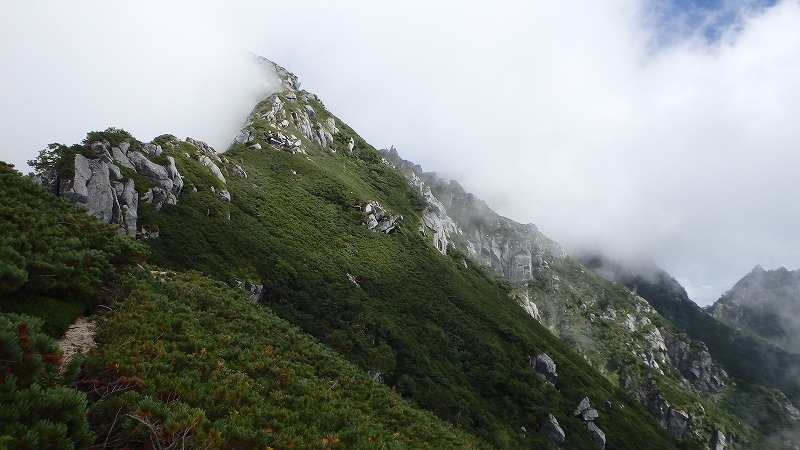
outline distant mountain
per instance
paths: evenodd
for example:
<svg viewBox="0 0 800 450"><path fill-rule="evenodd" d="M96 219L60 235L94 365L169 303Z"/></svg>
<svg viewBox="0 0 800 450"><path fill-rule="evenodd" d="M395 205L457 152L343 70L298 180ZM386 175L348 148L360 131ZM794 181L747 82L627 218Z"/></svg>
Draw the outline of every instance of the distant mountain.
<svg viewBox="0 0 800 450"><path fill-rule="evenodd" d="M750 273L746 275L708 309L709 313L721 321L733 327L760 337L793 354L800 354L800 270L792 271L782 267L776 270L765 270L760 266L756 266Z"/></svg>
<svg viewBox="0 0 800 450"><path fill-rule="evenodd" d="M784 423L792 429L797 429L797 421L800 417L794 405L800 404L800 379L796 376L800 371L800 357L749 333L745 333L717 319L694 303L680 284L666 272L650 264L628 265L619 263L598 255L582 256L583 263L602 276L625 285L644 298L667 319L693 339L703 342L711 356L738 380L738 384L749 392L756 392L758 384L780 391L775 399L780 408L788 412L792 420ZM767 427L774 426L773 420L777 419L763 403L751 403L746 410L739 410L749 415L752 421L761 422Z"/></svg>

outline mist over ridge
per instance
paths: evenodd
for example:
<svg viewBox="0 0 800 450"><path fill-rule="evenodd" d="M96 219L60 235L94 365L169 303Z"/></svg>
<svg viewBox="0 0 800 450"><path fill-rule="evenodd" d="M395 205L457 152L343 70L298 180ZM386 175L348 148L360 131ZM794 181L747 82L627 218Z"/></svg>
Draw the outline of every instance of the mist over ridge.
<svg viewBox="0 0 800 450"><path fill-rule="evenodd" d="M21 167L49 142L77 142L87 130L116 126L149 138L165 132L196 137L223 151L254 102L270 88L229 55L252 51L287 67L346 121L377 146L395 145L403 157L455 179L503 215L520 222L531 222L570 251L592 245L614 256L647 256L678 279L698 303L710 304L754 266L800 268L795 250L800 214L790 206L798 187L792 168L796 167L800 89L797 85L800 6L795 2L713 2L698 8L679 1L667 12L650 1L622 1L607 5L587 5L576 2L542 5L460 3L455 5L414 2L388 6L359 1L333 5L317 0L300 4L234 2L223 5L207 2L143 3L111 6L97 1L81 1L66 5L3 5L0 22L3 41L16 43L0 50L6 69L0 77L0 103L5 106L1 157Z"/></svg>

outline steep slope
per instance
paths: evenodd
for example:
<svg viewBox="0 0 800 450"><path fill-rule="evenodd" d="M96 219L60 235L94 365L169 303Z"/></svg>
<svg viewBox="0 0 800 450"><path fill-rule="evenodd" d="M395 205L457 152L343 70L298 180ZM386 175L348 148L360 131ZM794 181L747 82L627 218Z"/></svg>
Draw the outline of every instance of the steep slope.
<svg viewBox="0 0 800 450"><path fill-rule="evenodd" d="M544 444L539 434L552 414L566 434L565 446L576 448L594 446L583 421L570 415L583 398L588 396L594 405L609 401L612 407L590 423L604 432L609 446L624 448L673 445L644 412L601 377L577 355L528 316L510 296L506 286L458 254L443 256L419 230L427 204L373 148L329 113L313 95L294 89L289 81L287 90L262 101L225 157L244 168L248 178L231 176L227 181L232 202L216 201L231 214L216 214L214 205L200 205L191 194L172 207L164 207L158 217L160 237L150 242L158 261L168 266L199 269L221 279L249 281L261 302L359 364L366 371L423 407L503 448ZM561 378L555 387L534 372L530 359L546 353L556 364Z"/></svg>
<svg viewBox="0 0 800 450"><path fill-rule="evenodd" d="M684 288L671 276L658 268L640 266L634 269L599 256L583 257L584 264L603 276L623 284L644 298L667 319L693 339L703 342L714 359L724 366L728 373L737 380L737 390L730 395L723 396L720 400L722 404L761 429L763 433L778 435L786 431L793 436L777 438L790 440L794 446L798 444L797 432L800 415L794 405L800 401L800 384L796 375L800 366L800 359L770 344L762 339L743 333L715 319L690 300Z"/></svg>
<svg viewBox="0 0 800 450"><path fill-rule="evenodd" d="M5 164L0 164L0 238L3 242L0 275L0 438L3 448L87 448L93 441L102 448L262 448L273 446L372 448L486 448L486 443L413 406L308 335L274 316L268 309L253 305L243 291L227 287L195 273L183 274L143 267L146 249L88 212L46 192ZM56 336L64 331L60 324L96 307L102 303L98 345L90 354L75 389L75 376L82 358L74 358L68 369L52 338L39 332L42 326ZM23 316L7 310L27 312Z"/></svg>
<svg viewBox="0 0 800 450"><path fill-rule="evenodd" d="M800 270L792 271L782 268L766 271L761 266L757 266L739 281L707 310L712 316L733 327L760 337L790 353L796 354L800 353L800 291Z"/></svg>
<svg viewBox="0 0 800 450"><path fill-rule="evenodd" d="M423 232L429 203L379 153L329 112L314 95L297 89L296 80L284 72L285 90L259 103L233 147L222 156L198 141L162 136L151 143L161 161L174 164L184 184L173 200L156 207L145 189L138 228L153 252L153 261L175 270L194 269L229 285L242 284L254 299L355 362L377 382L392 387L409 400L499 448L522 448L562 442L568 448L674 448L676 443L643 408L597 372L586 361L537 322L511 296L514 287L456 252L446 254ZM95 147L108 147L112 162L122 146L106 140ZM549 372L536 373L541 361ZM135 142L128 142L128 160ZM155 178L140 180L153 186Z"/></svg>
<svg viewBox="0 0 800 450"><path fill-rule="evenodd" d="M724 391L728 375L713 362L702 342L694 342L665 319L643 299L623 287L600 278L568 256L560 246L540 232L534 224L521 224L497 214L484 202L464 190L457 182L444 180L436 174L423 172L421 167L403 159L392 149L381 151L385 158L405 175L411 185L425 197L429 204L425 211L426 227L434 233L434 241L443 240L449 243L448 252L461 251L477 264L489 267L516 284L514 297L526 311L581 354L613 383L633 395L671 435L699 445L726 441L725 429L735 430L736 438L742 440L757 431L733 425L739 420L729 411L720 410L702 397Z"/></svg>

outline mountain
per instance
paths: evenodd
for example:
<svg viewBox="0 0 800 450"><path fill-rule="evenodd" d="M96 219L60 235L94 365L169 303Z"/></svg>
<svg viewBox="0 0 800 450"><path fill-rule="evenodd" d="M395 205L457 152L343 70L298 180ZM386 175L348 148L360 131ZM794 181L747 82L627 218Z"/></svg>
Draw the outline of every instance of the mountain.
<svg viewBox="0 0 800 450"><path fill-rule="evenodd" d="M794 393L796 379L770 367L775 357L786 363L790 360L779 351L777 356L754 344L731 346L723 344L730 335L726 327L701 312L676 281L656 268L641 264L637 269L644 275L598 256L579 258L587 267L567 255L560 246L545 236L532 224L521 224L497 214L482 201L469 194L455 181L443 179L436 174L423 172L421 167L402 159L394 148L381 152L424 195L437 201L427 212L435 212L437 219L428 222L447 224L442 228L445 238L476 262L491 268L518 284L514 294L523 308L586 358L596 369L639 401L671 435L706 443L724 423L738 423L743 418L759 430L742 431L747 426L735 425L739 435L758 434L774 436L796 427L797 411L784 394L752 390L750 383L780 388ZM765 365L763 369L752 366L734 351L757 352ZM703 324L699 333L674 311L688 311L693 320ZM754 401L761 407L742 409L741 404ZM729 366L734 370L733 379L724 368ZM669 293L666 302L658 293Z"/></svg>
<svg viewBox="0 0 800 450"><path fill-rule="evenodd" d="M757 265L750 273L746 275L708 309L710 314L721 321L733 327L767 340L774 345L790 353L796 354L800 353L800 284L800 270L790 271L784 268L768 271Z"/></svg>
<svg viewBox="0 0 800 450"><path fill-rule="evenodd" d="M703 342L710 354L735 378L742 393L741 399L732 399L724 401L742 417L746 417L750 423L757 423L774 435L792 435L782 439L791 441L793 446L797 446L798 413L795 407L800 401L800 381L795 375L800 369L800 360L797 356L751 334L745 333L715 318L692 301L682 286L666 272L650 264L640 264L633 266L616 262L598 255L582 256L582 262L604 277L623 284L644 298L667 319L693 339Z"/></svg>
<svg viewBox="0 0 800 450"><path fill-rule="evenodd" d="M98 346L89 352L72 385L83 395L88 425L97 444L118 447L203 446L213 448L248 447L435 448L767 448L793 441L780 431L795 421L792 403L756 383L746 385L708 346L641 294L595 274L533 226L502 217L459 185L402 160L396 150L379 152L328 110L317 96L301 89L296 76L266 60L260 61L282 79L282 90L259 102L225 154L200 141L166 134L144 143L121 129L91 132L81 144L48 146L34 162L38 187L4 167L3 198L16 199L2 211L3 238L12 248L0 272L0 310L42 317L48 333L57 337L72 319L89 311L98 315ZM17 356L28 351L22 324L39 320L14 314L3 326L0 346ZM13 399L24 398L46 381L9 388ZM22 443L22 426L0 430ZM51 267L44 263L61 254L63 264Z"/></svg>

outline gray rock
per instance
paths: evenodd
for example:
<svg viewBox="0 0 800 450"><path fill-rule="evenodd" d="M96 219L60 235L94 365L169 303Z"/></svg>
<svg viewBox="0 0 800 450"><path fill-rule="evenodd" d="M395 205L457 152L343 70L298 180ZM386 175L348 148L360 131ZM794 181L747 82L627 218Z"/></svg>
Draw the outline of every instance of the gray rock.
<svg viewBox="0 0 800 450"><path fill-rule="evenodd" d="M219 196L225 200L229 202L231 201L231 196L228 190L219 190L218 193Z"/></svg>
<svg viewBox="0 0 800 450"><path fill-rule="evenodd" d="M242 289L249 294L251 303L258 303L262 299L264 291L264 286L259 284L259 285L252 284L246 281L242 282L243 281L236 280L237 285Z"/></svg>
<svg viewBox="0 0 800 450"><path fill-rule="evenodd" d="M158 157L162 155L163 151L160 145L155 145L151 143L145 143L141 145L142 151L151 157Z"/></svg>
<svg viewBox="0 0 800 450"><path fill-rule="evenodd" d="M582 420L587 421L592 421L596 420L599 416L599 414L597 410L592 408L590 408L581 413L581 416Z"/></svg>
<svg viewBox="0 0 800 450"><path fill-rule="evenodd" d="M585 411L591 408L590 401L588 397L584 397L579 403L575 410L573 411L573 415L576 416L580 416Z"/></svg>
<svg viewBox="0 0 800 450"><path fill-rule="evenodd" d="M109 176L109 168L105 161L97 160L90 160L89 164L93 172L86 185L87 199L86 205L90 214L107 223L120 223L120 210L115 191L111 187Z"/></svg>
<svg viewBox="0 0 800 450"><path fill-rule="evenodd" d="M669 408L667 430L670 435L675 437L679 437L683 436L687 429L691 417L686 413L682 411Z"/></svg>
<svg viewBox="0 0 800 450"><path fill-rule="evenodd" d="M712 445L713 450L725 450L727 443L727 439L725 434L720 430L716 430L713 438Z"/></svg>
<svg viewBox="0 0 800 450"><path fill-rule="evenodd" d="M132 163L125 152L123 152L121 148L113 147L111 150L113 160L123 167L130 169L136 169ZM125 148L129 147L129 143L128 145L126 141L119 145L121 147L125 144Z"/></svg>
<svg viewBox="0 0 800 450"><path fill-rule="evenodd" d="M589 421L584 423L584 424L590 435L590 437L597 447L602 450L605 449L606 443L606 437L603 431L593 422Z"/></svg>
<svg viewBox="0 0 800 450"><path fill-rule="evenodd" d="M718 392L726 385L724 379L727 375L724 371L715 367L712 359L704 343L700 341L693 342L700 348L700 352L695 352L690 345L678 336L668 332L663 332L663 340L667 357L673 366L678 369L692 387L700 394L706 394L712 392Z"/></svg>
<svg viewBox="0 0 800 450"><path fill-rule="evenodd" d="M134 166L134 169L141 175L148 179L153 184L162 188L169 190L173 188L174 184L166 167L156 164L151 161L141 153L136 151L130 151L128 156Z"/></svg>
<svg viewBox="0 0 800 450"><path fill-rule="evenodd" d="M556 365L550 356L546 354L537 355L534 361L534 370L552 384L555 384L558 376L556 370L557 370Z"/></svg>
<svg viewBox="0 0 800 450"><path fill-rule="evenodd" d="M565 442L565 434L563 430L560 426L556 418L550 413L547 420L541 430L540 433L544 440L549 444L551 448L558 448Z"/></svg>
<svg viewBox="0 0 800 450"><path fill-rule="evenodd" d="M109 171L109 176L111 179L118 180L122 180L123 177L120 168L113 164L109 163L108 165Z"/></svg>
<svg viewBox="0 0 800 450"><path fill-rule="evenodd" d="M98 141L91 143L90 148L96 155L100 159L110 162L112 161L111 153L110 152L111 148L109 143L105 141L101 142Z"/></svg>
<svg viewBox="0 0 800 450"><path fill-rule="evenodd" d="M350 137L347 144L348 148L348 152L352 152L353 148L354 150L355 143L354 138Z"/></svg>
<svg viewBox="0 0 800 450"><path fill-rule="evenodd" d="M121 217L122 221L120 224L122 230L129 236L135 236L136 232L138 217L138 196L135 188L135 184L132 179L128 179L125 183L121 191L118 190L118 200L121 206Z"/></svg>
<svg viewBox="0 0 800 450"><path fill-rule="evenodd" d="M371 230L378 226L378 221L375 216L374 214L369 214L368 217L366 224L367 228Z"/></svg>
<svg viewBox="0 0 800 450"><path fill-rule="evenodd" d="M198 155L199 162L211 170L211 171L218 179L224 183L226 183L226 180L220 169L208 156L204 155Z"/></svg>
<svg viewBox="0 0 800 450"><path fill-rule="evenodd" d="M113 188L109 176L110 171L109 164L101 160L90 160L77 153L74 162L75 171L73 179L61 180L59 194L74 203L86 207L90 214L107 223L120 223L120 208L116 192Z"/></svg>

